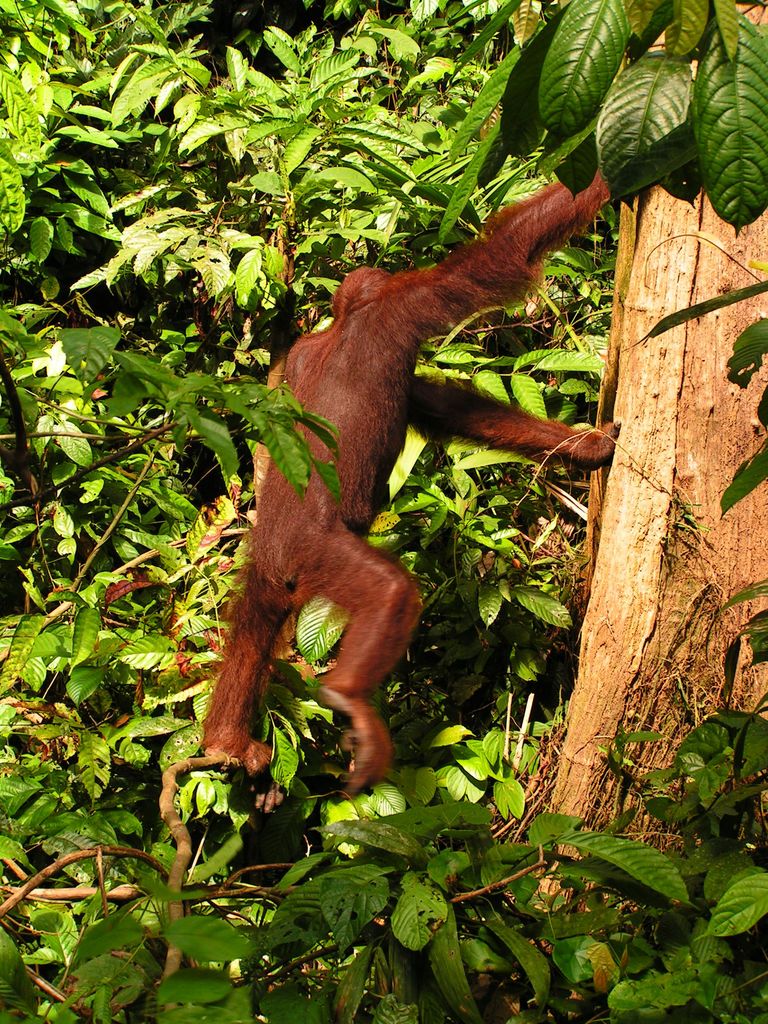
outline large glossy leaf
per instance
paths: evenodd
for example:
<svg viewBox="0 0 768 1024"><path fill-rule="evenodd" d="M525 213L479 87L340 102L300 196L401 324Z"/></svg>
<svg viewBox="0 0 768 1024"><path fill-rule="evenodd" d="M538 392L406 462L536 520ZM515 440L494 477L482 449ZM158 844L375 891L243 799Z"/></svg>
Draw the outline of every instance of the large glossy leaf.
<svg viewBox="0 0 768 1024"><path fill-rule="evenodd" d="M597 144L601 170L610 187L612 195L618 196L641 189L686 163L695 153L693 134L688 118L691 90L690 64L658 53L642 58L619 76L609 91L597 122Z"/></svg>
<svg viewBox="0 0 768 1024"><path fill-rule="evenodd" d="M345 820L335 822L318 829L323 833L341 841L367 846L401 856L411 863L422 866L426 861L426 854L420 843L406 832L382 821Z"/></svg>
<svg viewBox="0 0 768 1024"><path fill-rule="evenodd" d="M688 903L688 893L684 882L677 868L665 854L638 841L598 833L572 832L561 837L561 842L574 846L583 853L588 853L603 860L624 871L637 881L670 899Z"/></svg>
<svg viewBox="0 0 768 1024"><path fill-rule="evenodd" d="M559 13L536 35L524 49L522 55L509 76L502 102L501 135L505 152L513 156L526 155L534 150L543 132L543 128L538 105L538 90L544 60L561 19L561 13Z"/></svg>
<svg viewBox="0 0 768 1024"><path fill-rule="evenodd" d="M622 0L580 0L568 6L544 61L539 89L539 107L542 119L549 130L562 137L573 135L585 127L598 111L600 104L620 66L630 34L630 28Z"/></svg>
<svg viewBox="0 0 768 1024"><path fill-rule="evenodd" d="M314 663L324 657L340 637L348 620L348 613L325 598L318 596L311 599L302 608L297 619L296 632L296 643L302 656L310 663Z"/></svg>
<svg viewBox="0 0 768 1024"><path fill-rule="evenodd" d="M708 930L713 934L719 936L730 936L742 933L750 928L768 913L768 874L762 872L758 874L753 873L741 878L737 878L725 891L712 912Z"/></svg>
<svg viewBox="0 0 768 1024"><path fill-rule="evenodd" d="M746 18L739 18L739 42L736 59L730 60L720 33L712 30L698 69L693 92L693 125L705 190L717 213L738 229L756 219L768 205L768 41Z"/></svg>
<svg viewBox="0 0 768 1024"><path fill-rule="evenodd" d="M665 36L665 43L667 51L672 55L681 55L689 53L697 44L701 38L707 24L709 9L709 0L675 0L673 7L673 20L667 29Z"/></svg>

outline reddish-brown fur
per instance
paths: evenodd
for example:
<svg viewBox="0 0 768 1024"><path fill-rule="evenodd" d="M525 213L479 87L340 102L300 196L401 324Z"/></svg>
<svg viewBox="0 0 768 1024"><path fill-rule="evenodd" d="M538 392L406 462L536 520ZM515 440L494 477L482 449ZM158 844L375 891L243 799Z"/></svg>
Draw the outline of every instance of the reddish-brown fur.
<svg viewBox="0 0 768 1024"><path fill-rule="evenodd" d="M540 459L552 454L576 466L593 469L611 461L616 430L575 431L563 423L537 419L454 384L441 385L413 375L421 341L443 332L472 313L520 297L538 273L542 256L591 220L609 196L600 177L575 198L563 185L555 185L492 218L483 235L433 268L393 274L365 267L346 276L333 299L334 323L330 329L300 338L289 357L285 376L305 408L325 417L338 426L341 501L338 505L316 473L301 499L275 467L270 467L261 496L242 593L232 602L230 634L221 672L205 725L205 749L226 752L256 775L268 767L271 749L250 737L253 708L268 683L273 648L286 618L313 596L322 595L343 607L350 616L336 665L323 679L324 702L350 717L356 750L354 771L347 789L354 792L383 778L392 763L389 733L368 700L405 652L419 615L419 596L414 582L401 566L367 544L363 538L384 498L387 480L401 448L409 421L428 436L459 436ZM308 437L313 454L326 461L330 454L311 432Z"/></svg>

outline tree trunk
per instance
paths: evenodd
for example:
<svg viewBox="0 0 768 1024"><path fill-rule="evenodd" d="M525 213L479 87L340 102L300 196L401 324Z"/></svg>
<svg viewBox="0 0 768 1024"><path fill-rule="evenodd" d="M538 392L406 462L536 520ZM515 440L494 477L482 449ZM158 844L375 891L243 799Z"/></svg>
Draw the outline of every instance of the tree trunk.
<svg viewBox="0 0 768 1024"><path fill-rule="evenodd" d="M624 210L609 364L604 405L609 415L615 378L615 417L622 425L618 452L604 491L594 493L601 525L590 598L583 626L579 675L571 703L553 803L556 811L584 815L594 827L604 824L622 810L626 786L608 771L605 750L618 732L658 731L662 741L630 749L635 771L668 764L682 735L724 701L723 651L756 607L746 605L720 616L723 601L748 584L768 577L768 513L765 483L721 517L720 498L738 466L761 446L763 432L756 415L758 399L768 381L768 369L756 374L746 392L728 382L726 365L736 337L745 327L768 312L767 296L728 307L648 340L644 335L666 314L761 279L748 269L749 259L764 258L768 250L768 216L738 234L718 219L705 199L691 206L657 188ZM730 705L749 709L768 686L767 666L750 667L747 660L739 667ZM590 534L593 553L598 537L593 506Z"/></svg>

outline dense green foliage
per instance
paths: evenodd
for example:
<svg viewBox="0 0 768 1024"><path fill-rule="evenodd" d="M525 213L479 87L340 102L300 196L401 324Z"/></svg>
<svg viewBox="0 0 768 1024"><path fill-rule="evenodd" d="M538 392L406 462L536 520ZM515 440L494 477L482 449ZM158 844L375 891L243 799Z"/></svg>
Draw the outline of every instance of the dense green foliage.
<svg viewBox="0 0 768 1024"><path fill-rule="evenodd" d="M546 55L548 46L575 47L565 17L540 26L532 5L424 1L376 12L359 1L255 6L246 21L223 5L0 1L0 215L5 259L0 270L0 349L2 460L0 750L0 998L2 1019L231 1022L261 1020L358 1021L634 1020L635 1007L649 1008L649 1022L682 1005L697 1020L760 1020L764 962L751 933L763 913L743 909L744 890L762 891L754 808L768 764L761 719L723 718L692 735L668 777L652 779L651 813L685 833L679 856L621 838L581 832L577 821L539 813L531 788L570 674L567 628L586 484L508 456L452 445L442 453L411 436L391 480L391 504L374 525L370 541L398 554L420 583L426 611L410 655L381 700L398 749L392 778L352 803L334 793L345 762L338 725L316 699L319 678L343 626L338 611L316 601L299 616L296 656L280 666L264 708L263 735L274 745L273 775L289 794L275 814L257 819L247 779L200 766L181 778L177 804L195 848L184 918L166 880L176 847L157 810L161 771L195 752L222 638L222 611L241 559L252 496L251 459L259 441L299 491L315 469L334 485L333 466L312 466L301 425L332 441L332 426L304 413L286 390L265 387L271 352L284 346L293 328L317 327L339 278L354 266L427 264L499 206L533 192L544 122L545 170L592 167L594 115L605 96L603 162L616 154L608 90L626 44L642 49L634 14L606 4L622 45L591 84L587 125L557 95L577 95L566 81L542 92L542 117L528 106L547 60L556 76L569 62ZM541 290L523 307L468 325L423 352L433 371L464 379L536 413L584 419L596 394L611 305L612 222L551 258ZM766 348L758 332L737 349L733 373L747 374ZM196 963L159 982L168 945ZM647 129L661 149L689 129L678 119L667 133ZM518 729L529 692L538 698L531 734ZM677 69L668 79L681 111L690 109ZM730 47L728 4L717 4L723 46ZM754 211L756 202L737 191L734 209ZM45 885L60 889L57 903L39 899ZM579 147L553 132L576 131Z"/></svg>

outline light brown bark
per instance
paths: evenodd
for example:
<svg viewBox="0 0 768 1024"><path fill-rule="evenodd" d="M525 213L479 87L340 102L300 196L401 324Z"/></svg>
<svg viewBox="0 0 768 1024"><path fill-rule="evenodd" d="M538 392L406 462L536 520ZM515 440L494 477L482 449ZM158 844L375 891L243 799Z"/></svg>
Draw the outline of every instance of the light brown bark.
<svg viewBox="0 0 768 1024"><path fill-rule="evenodd" d="M553 803L557 811L584 815L594 825L604 824L621 809L625 793L606 767L605 748L619 731L657 730L664 740L633 751L641 770L668 763L682 735L723 701L723 654L742 623L758 609L747 604L720 616L722 602L742 588L768 576L768 487L764 484L721 517L719 500L739 464L758 450L765 435L756 416L757 402L768 380L765 366L745 392L728 382L726 365L738 333L768 312L768 296L734 305L647 340L642 339L663 315L761 279L747 268L750 259L765 258L768 248L768 215L736 235L702 199L692 207L656 188L637 202L635 224L625 225L620 267L634 241L629 278L618 282L612 349L620 348L614 416L622 423L618 452L601 503L601 528L589 602L583 626L579 676L571 703ZM741 665L731 699L731 705L749 709L768 686L767 666L752 667Z"/></svg>

